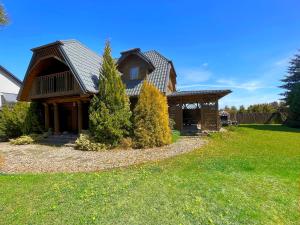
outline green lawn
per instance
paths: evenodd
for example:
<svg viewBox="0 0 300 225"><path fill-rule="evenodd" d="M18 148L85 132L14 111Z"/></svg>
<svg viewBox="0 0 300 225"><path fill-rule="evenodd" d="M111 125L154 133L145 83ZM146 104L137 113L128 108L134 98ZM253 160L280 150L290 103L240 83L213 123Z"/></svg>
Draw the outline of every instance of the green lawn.
<svg viewBox="0 0 300 225"><path fill-rule="evenodd" d="M0 175L0 223L5 224L298 224L300 219L298 206L300 185L299 181L300 169L300 130L292 129L274 125L250 125L241 127L234 131L215 135L210 138L210 144L203 148L188 154L164 161L145 165L96 173L37 175Z"/></svg>

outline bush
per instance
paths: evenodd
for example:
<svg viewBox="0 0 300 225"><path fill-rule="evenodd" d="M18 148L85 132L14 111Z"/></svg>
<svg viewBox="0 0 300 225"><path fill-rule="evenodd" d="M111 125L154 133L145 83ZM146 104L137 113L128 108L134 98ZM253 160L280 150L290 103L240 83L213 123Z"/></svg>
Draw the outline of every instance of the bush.
<svg viewBox="0 0 300 225"><path fill-rule="evenodd" d="M179 140L181 135L180 132L181 131L176 130L172 130L172 143L174 143Z"/></svg>
<svg viewBox="0 0 300 225"><path fill-rule="evenodd" d="M105 149L106 147L105 145L100 143L96 143L90 136L88 133L82 133L77 139L75 142L75 148L79 150L88 151L100 151Z"/></svg>
<svg viewBox="0 0 300 225"><path fill-rule="evenodd" d="M32 133L40 133L42 130L38 109L38 103L33 103L19 102L12 106L4 106L0 112L0 134L6 138L13 138Z"/></svg>
<svg viewBox="0 0 300 225"><path fill-rule="evenodd" d="M144 81L138 101L136 106L134 110L134 131L135 147L141 148L159 146L165 145L171 143L171 130L169 126L169 119L167 101L166 97L154 86L146 81Z"/></svg>
<svg viewBox="0 0 300 225"><path fill-rule="evenodd" d="M23 136L21 136L15 139L11 139L9 140L11 144L16 145L23 145L30 144L34 143L34 139L32 137L25 135Z"/></svg>
<svg viewBox="0 0 300 225"><path fill-rule="evenodd" d="M117 146L123 138L129 136L131 129L131 120L130 122L131 115L129 99L125 91L125 87L122 81L114 60L111 55L111 50L109 44L107 42L103 56L103 61L99 77L99 93L92 98L89 111L89 117L90 131L95 141L101 143L112 146Z"/></svg>
<svg viewBox="0 0 300 225"><path fill-rule="evenodd" d="M129 137L125 138L123 138L120 143L119 147L123 148L124 149L128 149L132 147L133 146L132 139Z"/></svg>

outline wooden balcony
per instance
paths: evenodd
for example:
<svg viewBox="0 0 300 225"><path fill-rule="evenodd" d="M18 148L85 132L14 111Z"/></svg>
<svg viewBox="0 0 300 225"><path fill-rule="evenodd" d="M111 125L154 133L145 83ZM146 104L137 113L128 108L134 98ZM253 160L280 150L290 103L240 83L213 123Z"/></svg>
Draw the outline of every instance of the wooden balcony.
<svg viewBox="0 0 300 225"><path fill-rule="evenodd" d="M48 75L43 75L36 78L35 78L33 86L31 93L32 98L41 98L59 96L74 94L78 93L79 89L76 81L75 81L74 77L70 71L64 71L66 72L62 72Z"/></svg>

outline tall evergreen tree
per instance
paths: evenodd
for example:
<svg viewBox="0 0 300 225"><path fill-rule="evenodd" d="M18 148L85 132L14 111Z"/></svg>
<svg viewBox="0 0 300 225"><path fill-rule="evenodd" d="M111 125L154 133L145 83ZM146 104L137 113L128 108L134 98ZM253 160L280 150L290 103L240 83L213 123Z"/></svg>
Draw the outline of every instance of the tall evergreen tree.
<svg viewBox="0 0 300 225"><path fill-rule="evenodd" d="M286 103L286 105L289 105L291 100L290 98L290 94L293 89L295 85L300 83L300 54L298 54L297 53L291 61L290 60L290 65L288 68L287 74L284 79L281 80L284 84L280 87L286 90L285 91L282 95L285 97L283 99ZM299 52L300 53L300 49Z"/></svg>
<svg viewBox="0 0 300 225"><path fill-rule="evenodd" d="M125 87L122 81L114 60L111 55L111 50L110 43L106 42L104 51L102 64L99 77L99 91L97 95L95 95L91 101L89 112L90 131L94 139L98 142L113 146L115 146L125 137L129 135L131 128L131 123L130 121L131 115L129 99L126 94Z"/></svg>
<svg viewBox="0 0 300 225"><path fill-rule="evenodd" d="M300 82L296 84L295 84L293 88L289 94L288 100L289 104L288 115L287 121L287 125L294 127L300 127Z"/></svg>

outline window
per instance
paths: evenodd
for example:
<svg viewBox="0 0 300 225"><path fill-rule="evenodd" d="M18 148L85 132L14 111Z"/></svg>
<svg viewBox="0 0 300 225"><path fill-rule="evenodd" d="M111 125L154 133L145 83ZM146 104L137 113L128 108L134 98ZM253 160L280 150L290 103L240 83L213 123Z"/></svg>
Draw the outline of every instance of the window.
<svg viewBox="0 0 300 225"><path fill-rule="evenodd" d="M138 67L132 67L130 70L130 78L131 80L138 79L139 69Z"/></svg>

